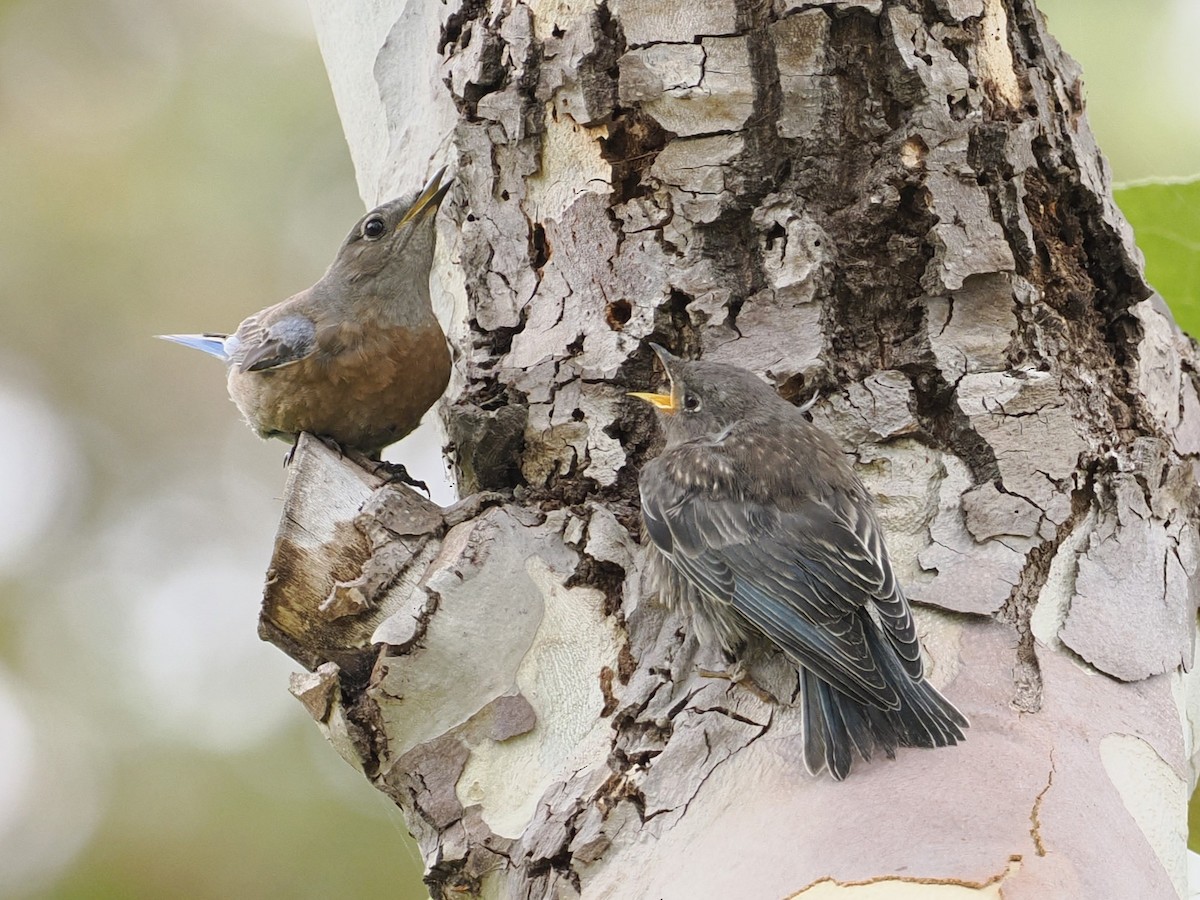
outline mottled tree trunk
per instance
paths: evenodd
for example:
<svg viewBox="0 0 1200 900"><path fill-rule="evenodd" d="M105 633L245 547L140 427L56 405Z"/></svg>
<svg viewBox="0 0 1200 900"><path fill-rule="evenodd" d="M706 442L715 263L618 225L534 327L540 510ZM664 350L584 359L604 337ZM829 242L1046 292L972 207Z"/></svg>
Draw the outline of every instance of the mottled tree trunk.
<svg viewBox="0 0 1200 900"><path fill-rule="evenodd" d="M450 162L458 179L438 222L442 252L434 277L458 372L440 413L462 491L510 491L448 513L306 442L292 470L262 630L312 671L293 685L338 749L399 805L423 852L434 896L720 898L826 897L836 884L1019 898L1171 897L1184 888L1185 805L1194 776L1193 659L1197 563L1198 356L1150 290L1084 116L1079 75L1027 0L774 0L413 0L355 4L312 0L322 46L367 202L415 187L436 163ZM932 680L973 722L964 745L859 763L844 784L804 773L797 710L698 671L719 664L641 588L635 475L657 441L650 412L623 394L657 385L647 340L764 372L788 398L818 397L813 417L843 440L878 499L897 566L915 600ZM763 680L785 699L795 675L782 663Z"/></svg>

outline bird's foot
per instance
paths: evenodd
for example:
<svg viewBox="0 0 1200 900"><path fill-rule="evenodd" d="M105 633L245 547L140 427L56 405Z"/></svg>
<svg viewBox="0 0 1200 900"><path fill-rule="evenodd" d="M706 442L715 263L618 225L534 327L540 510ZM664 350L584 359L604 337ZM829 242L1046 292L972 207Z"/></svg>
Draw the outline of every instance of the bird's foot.
<svg viewBox="0 0 1200 900"><path fill-rule="evenodd" d="M340 459L344 459L347 454L346 448L334 438L322 435L312 435L315 437L328 448L337 454Z"/></svg>
<svg viewBox="0 0 1200 900"><path fill-rule="evenodd" d="M772 704L776 703L776 698L756 683L743 662L739 660L732 664L730 668L725 670L712 670L701 667L696 668L701 677L727 680L744 688L764 703Z"/></svg>
<svg viewBox="0 0 1200 900"><path fill-rule="evenodd" d="M697 671L701 677L727 680L733 683L739 683L749 677L747 668L742 660L734 660L728 669L716 670L698 666Z"/></svg>
<svg viewBox="0 0 1200 900"><path fill-rule="evenodd" d="M346 454L346 450L339 442L332 438L317 434L309 434L339 456L339 458L345 458ZM284 460L284 468L291 466L298 448L302 433L297 433L290 448L285 455Z"/></svg>
<svg viewBox="0 0 1200 900"><path fill-rule="evenodd" d="M374 474L385 473L384 480L386 484L394 484L401 483L422 490L428 497L432 496L426 483L411 476L403 464L376 460L375 464Z"/></svg>

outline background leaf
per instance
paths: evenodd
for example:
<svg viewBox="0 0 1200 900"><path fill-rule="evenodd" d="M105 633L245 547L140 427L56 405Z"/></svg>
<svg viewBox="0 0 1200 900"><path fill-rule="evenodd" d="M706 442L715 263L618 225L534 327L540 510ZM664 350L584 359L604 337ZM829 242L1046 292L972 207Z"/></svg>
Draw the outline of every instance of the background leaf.
<svg viewBox="0 0 1200 900"><path fill-rule="evenodd" d="M1147 279L1168 304L1181 328L1194 337L1200 337L1200 179L1148 181L1119 188L1114 192L1115 199L1134 229L1137 242L1145 256Z"/></svg>

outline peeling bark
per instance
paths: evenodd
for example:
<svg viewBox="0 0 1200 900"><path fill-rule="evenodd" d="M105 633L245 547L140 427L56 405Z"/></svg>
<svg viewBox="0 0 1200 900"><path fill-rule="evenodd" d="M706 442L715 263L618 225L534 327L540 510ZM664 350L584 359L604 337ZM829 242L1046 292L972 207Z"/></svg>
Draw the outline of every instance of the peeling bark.
<svg viewBox="0 0 1200 900"><path fill-rule="evenodd" d="M857 887L921 885L922 896L1171 897L1184 891L1185 802L1195 778L1197 699L1193 660L1200 552L1198 355L1149 288L1083 112L1079 75L1028 0L934 0L930 3L776 0L453 0L445 5L389 0L355 12L328 0L311 3L367 202L420 182L431 157L456 163L456 183L441 217L436 305L456 355L456 377L439 412L461 489L503 492L445 511L306 440L296 454L264 604L262 633L309 669L291 687L341 754L398 804L421 848L432 895L510 897L852 896ZM932 680L973 722L963 746L859 764L844 784L805 775L801 761L794 671L779 659L754 676L764 693L703 674L722 666L642 589L635 475L657 446L650 415L623 395L656 383L647 341L756 369L798 403L816 395L813 419L840 437L878 499L897 570L915 600Z"/></svg>

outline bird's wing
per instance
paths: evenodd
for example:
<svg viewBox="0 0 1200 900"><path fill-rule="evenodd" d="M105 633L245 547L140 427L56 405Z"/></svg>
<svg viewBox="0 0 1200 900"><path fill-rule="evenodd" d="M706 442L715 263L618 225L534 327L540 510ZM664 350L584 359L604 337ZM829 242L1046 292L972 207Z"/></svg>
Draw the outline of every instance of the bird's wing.
<svg viewBox="0 0 1200 900"><path fill-rule="evenodd" d="M276 319L265 325L257 315L246 318L230 341L237 342L230 350L230 358L241 372L260 371L279 368L299 361L311 355L316 347L316 328L312 320L305 315L293 313Z"/></svg>
<svg viewBox="0 0 1200 900"><path fill-rule="evenodd" d="M907 605L899 589L872 516L866 513L863 521L845 522L837 511L813 499L767 502L743 497L721 473L730 470L718 447L700 443L674 448L647 465L640 481L643 515L650 538L676 569L712 602L728 604L796 660L840 690L872 705L893 708L900 702L872 655L862 629L873 626L863 609L873 603L893 644L899 645L907 670L920 674L919 650ZM897 606L905 615L892 615Z"/></svg>

